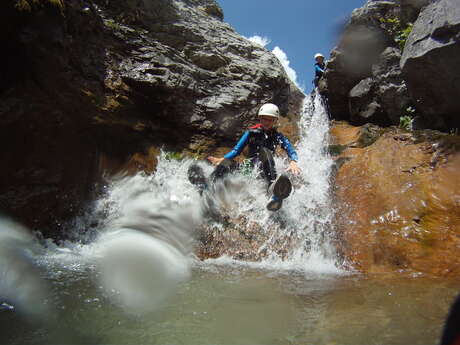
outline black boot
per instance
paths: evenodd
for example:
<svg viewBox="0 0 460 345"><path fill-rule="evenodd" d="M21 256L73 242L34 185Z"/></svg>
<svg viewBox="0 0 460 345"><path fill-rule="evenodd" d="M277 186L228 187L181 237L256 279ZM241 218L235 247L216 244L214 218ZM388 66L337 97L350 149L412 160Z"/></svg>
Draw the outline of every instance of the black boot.
<svg viewBox="0 0 460 345"><path fill-rule="evenodd" d="M206 177L202 168L196 164L192 164L189 168L187 174L188 174L188 178L191 183L196 186L200 194L201 195L208 187L208 181Z"/></svg>
<svg viewBox="0 0 460 345"><path fill-rule="evenodd" d="M270 200L266 206L268 210L272 211L276 211L280 209L282 205L283 199L287 198L290 194L292 190L292 185L289 179L285 174L281 174L269 187L269 194L272 195Z"/></svg>

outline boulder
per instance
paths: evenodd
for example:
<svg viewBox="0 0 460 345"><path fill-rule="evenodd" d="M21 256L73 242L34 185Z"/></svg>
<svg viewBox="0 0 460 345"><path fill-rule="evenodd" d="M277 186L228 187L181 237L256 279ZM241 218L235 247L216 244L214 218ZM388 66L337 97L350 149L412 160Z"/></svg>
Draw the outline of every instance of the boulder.
<svg viewBox="0 0 460 345"><path fill-rule="evenodd" d="M0 211L16 218L32 228L56 237L65 232L63 224L83 211L85 206L104 185L103 177L119 173L154 172L156 156L161 148L193 154L202 157L217 148L233 142L246 127L254 122L256 112L261 103L274 102L280 106L283 122L288 126L296 122L301 110L303 95L289 80L280 62L272 53L237 34L233 28L224 22L222 10L215 0L109 0L78 1L23 0L31 9L21 10L11 1L1 2L0 11L7 15L1 23L0 38L8 54L0 55L0 142L5 149L0 154L4 167L0 173Z"/></svg>
<svg viewBox="0 0 460 345"><path fill-rule="evenodd" d="M337 158L338 163L334 178L334 190L337 209L336 213L337 247L344 259L352 267L365 273L418 272L438 276L457 276L460 272L460 260L457 253L460 242L460 209L458 204L460 180L458 172L460 168L460 137L429 130L408 132L393 128L383 130L370 146L358 145L361 129L340 123L332 127L331 134L335 144L345 147Z"/></svg>
<svg viewBox="0 0 460 345"><path fill-rule="evenodd" d="M380 18L387 16L397 16L399 12L399 8L396 2L390 1L375 0L377 1L369 1L361 8L354 10L342 34L338 45L331 53L331 57L327 64L327 69L325 75L327 86L323 88L327 93L328 100L332 117L336 119L350 119L348 99L348 95L351 89L364 79L372 76L372 65L378 61L380 55L385 48L394 44L393 39L381 25Z"/></svg>
<svg viewBox="0 0 460 345"><path fill-rule="evenodd" d="M411 100L406 87L399 64L401 55L399 49L394 47L388 47L382 53L379 58L378 62L372 65L372 77L361 80L349 93L350 119L352 123L357 124L372 123L384 126L392 124L399 125L400 117L406 114L406 110L411 104Z"/></svg>
<svg viewBox="0 0 460 345"><path fill-rule="evenodd" d="M460 7L457 0L440 0L430 4L422 10L406 43L401 62L401 66L410 95L416 101L415 106L426 122L431 128L447 129L460 127L460 103L458 97L460 93L460 33Z"/></svg>
<svg viewBox="0 0 460 345"><path fill-rule="evenodd" d="M349 95L350 117L351 121L356 124L362 124L370 122L372 123L379 122L384 116L384 114L379 103L375 100L374 83L373 78L367 78L362 80L350 91Z"/></svg>
<svg viewBox="0 0 460 345"><path fill-rule="evenodd" d="M401 116L406 115L406 109L412 104L412 100L409 94L404 80L402 74L399 63L401 57L401 53L399 49L394 47L387 47L382 53L377 64L373 65L372 72L376 87L376 97L385 114L386 122L395 125L399 124Z"/></svg>

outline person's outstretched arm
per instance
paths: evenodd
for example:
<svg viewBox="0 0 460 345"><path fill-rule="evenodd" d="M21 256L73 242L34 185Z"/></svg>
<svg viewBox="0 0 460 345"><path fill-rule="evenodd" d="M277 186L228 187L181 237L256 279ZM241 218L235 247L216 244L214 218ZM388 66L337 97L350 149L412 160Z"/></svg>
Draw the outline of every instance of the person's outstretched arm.
<svg viewBox="0 0 460 345"><path fill-rule="evenodd" d="M221 163L224 159L232 159L239 155L243 150L247 144L248 142L249 135L249 131L246 131L232 150L225 155L221 158L219 158L212 156L207 157L207 158L213 165L217 165Z"/></svg>
<svg viewBox="0 0 460 345"><path fill-rule="evenodd" d="M289 140L285 136L280 133L279 134L279 138L281 145L281 146L287 153L290 160L288 171L292 172L295 176L300 174L300 169L297 164L298 158L298 156L295 150Z"/></svg>

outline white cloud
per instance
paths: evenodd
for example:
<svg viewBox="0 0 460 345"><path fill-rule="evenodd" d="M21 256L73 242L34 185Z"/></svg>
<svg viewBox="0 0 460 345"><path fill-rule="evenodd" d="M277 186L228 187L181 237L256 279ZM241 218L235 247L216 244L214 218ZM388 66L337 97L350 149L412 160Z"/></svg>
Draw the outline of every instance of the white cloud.
<svg viewBox="0 0 460 345"><path fill-rule="evenodd" d="M303 88L299 86L297 82L297 74L295 70L289 66L290 62L286 54L282 49L277 46L273 49L272 53L276 56L283 66L288 76L294 84L298 86L301 90Z"/></svg>
<svg viewBox="0 0 460 345"><path fill-rule="evenodd" d="M270 43L271 41L270 39L266 37L262 37L257 35L255 35L248 38L246 36L245 38L252 42L261 46L264 47Z"/></svg>
<svg viewBox="0 0 460 345"><path fill-rule="evenodd" d="M281 63L285 70L288 76L294 84L298 86L304 92L304 86L300 86L297 82L297 74L295 70L289 66L290 62L285 52L277 46L271 51L278 59ZM257 35L249 37L244 37L248 40L255 44L265 47L272 41L268 37L264 37Z"/></svg>

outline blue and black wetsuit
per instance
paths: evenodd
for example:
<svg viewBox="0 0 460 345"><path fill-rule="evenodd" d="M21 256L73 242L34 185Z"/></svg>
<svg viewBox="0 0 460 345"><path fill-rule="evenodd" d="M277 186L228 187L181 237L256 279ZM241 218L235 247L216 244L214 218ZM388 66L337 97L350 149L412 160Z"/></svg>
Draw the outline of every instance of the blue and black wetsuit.
<svg viewBox="0 0 460 345"><path fill-rule="evenodd" d="M224 156L225 160L217 167L213 177L221 177L229 170L231 160L240 154L247 145L249 149L249 159L251 160L251 164L254 166L260 163L264 176L268 183L272 183L277 177L273 155L275 152L277 146L280 145L287 152L288 156L291 160L297 161L298 157L296 152L290 142L285 136L274 129L268 131L264 131L261 124L259 124L249 128L242 136L238 142L232 150ZM219 171L219 166L221 167Z"/></svg>
<svg viewBox="0 0 460 345"><path fill-rule="evenodd" d="M321 63L315 63L315 72L314 85L317 86L318 86L319 79L322 77L325 71L325 63L319 64Z"/></svg>

